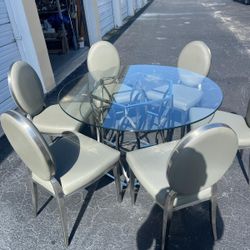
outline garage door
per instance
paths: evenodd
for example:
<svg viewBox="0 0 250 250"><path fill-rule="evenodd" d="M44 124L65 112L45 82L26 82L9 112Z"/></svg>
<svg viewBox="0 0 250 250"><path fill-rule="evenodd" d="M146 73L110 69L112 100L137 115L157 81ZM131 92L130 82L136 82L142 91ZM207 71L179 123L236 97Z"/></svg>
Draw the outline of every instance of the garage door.
<svg viewBox="0 0 250 250"><path fill-rule="evenodd" d="M98 10L99 12L100 26L101 33L102 37L104 35L115 27L114 20L113 11L113 7L112 0L98 0Z"/></svg>
<svg viewBox="0 0 250 250"><path fill-rule="evenodd" d="M128 0L121 0L121 4L122 14L122 20L124 20L128 15Z"/></svg>
<svg viewBox="0 0 250 250"><path fill-rule="evenodd" d="M10 94L8 87L7 77L8 71L12 63L20 59L21 57L15 40L12 28L7 11L5 3L3 0L0 0L0 35L1 33L0 40L0 95L0 113L4 112L15 107L15 105Z"/></svg>
<svg viewBox="0 0 250 250"><path fill-rule="evenodd" d="M142 1L144 0L135 0L135 9L138 11L141 7L142 9Z"/></svg>

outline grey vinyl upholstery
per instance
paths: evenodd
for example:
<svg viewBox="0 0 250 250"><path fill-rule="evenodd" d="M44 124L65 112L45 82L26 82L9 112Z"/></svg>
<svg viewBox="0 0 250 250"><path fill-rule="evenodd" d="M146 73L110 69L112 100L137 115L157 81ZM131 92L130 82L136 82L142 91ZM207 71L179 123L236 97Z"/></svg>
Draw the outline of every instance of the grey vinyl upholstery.
<svg viewBox="0 0 250 250"><path fill-rule="evenodd" d="M218 123L203 126L194 131L189 134L179 142L178 146L172 151L168 165L167 172L167 177L169 181L170 188L179 194L186 195L194 194L211 187L223 176L232 163L237 151L238 143L237 137L234 131L230 128L224 125Z"/></svg>
<svg viewBox="0 0 250 250"><path fill-rule="evenodd" d="M237 137L234 131L226 125L217 123L202 126L186 135L181 141L174 141L127 153L126 158L131 170L131 180L133 180L133 174L138 179L140 183L152 197L164 210L164 214L170 212L167 208L172 208L175 210L199 203L203 201L212 199L213 195L213 188L220 179L225 173L232 163L237 151L238 145ZM171 193L175 195L170 205L168 198ZM131 189L132 201L134 201L133 194L133 181L131 181ZM164 250L164 238L162 248Z"/></svg>
<svg viewBox="0 0 250 250"><path fill-rule="evenodd" d="M11 93L18 106L27 114L31 115L32 117L38 114L42 111L45 106L44 101L44 95L41 82L37 74L33 68L24 61L17 61L12 65L10 70L8 74L8 81Z"/></svg>
<svg viewBox="0 0 250 250"><path fill-rule="evenodd" d="M40 132L47 134L61 134L65 131L79 130L81 126L81 123L75 120L64 113L58 104L49 106L50 107L45 108L44 95L41 82L37 74L33 68L27 63L23 61L17 61L12 65L8 74L8 82L10 91L17 105L24 113L32 118L35 125Z"/></svg>
<svg viewBox="0 0 250 250"><path fill-rule="evenodd" d="M38 131L32 124L29 120L18 113L14 111L10 111L7 113L3 113L1 116L1 123L3 130L7 137L10 143L16 152L31 171L45 181L49 181L55 173L55 165L53 157L50 152L49 148L43 138Z"/></svg>
<svg viewBox="0 0 250 250"><path fill-rule="evenodd" d="M114 46L110 43L106 41L99 41L92 45L88 53L87 59L87 63L88 69L93 78L97 81L105 77L116 77L118 74L120 70L120 58L118 52Z"/></svg>
<svg viewBox="0 0 250 250"><path fill-rule="evenodd" d="M63 201L64 196L68 195L80 188L88 186L110 170L114 169L118 172L118 164L120 156L119 151L113 149L81 134L77 132L67 132L59 139L52 144L48 145L38 131L31 121L16 111L9 111L1 115L1 125L11 145L29 169L30 169L33 186L39 184L53 195L57 199L62 219L66 246L68 242L67 226L66 222ZM115 175L117 191L117 195L120 195L120 189L119 176ZM33 195L33 200L37 199L37 195ZM35 212L37 212L36 205L35 206Z"/></svg>

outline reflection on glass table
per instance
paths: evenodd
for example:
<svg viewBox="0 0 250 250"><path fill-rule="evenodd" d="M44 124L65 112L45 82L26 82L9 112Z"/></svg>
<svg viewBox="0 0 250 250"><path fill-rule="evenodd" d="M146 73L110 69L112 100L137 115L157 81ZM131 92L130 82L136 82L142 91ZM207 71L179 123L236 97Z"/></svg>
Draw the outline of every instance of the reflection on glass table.
<svg viewBox="0 0 250 250"><path fill-rule="evenodd" d="M208 78L180 68L155 65L129 65L131 66L122 67L120 72L116 78L108 77L95 81L90 74L86 74L75 79L63 87L58 97L61 108L70 116L84 123L99 129L99 131L111 131L114 133L133 132L137 134L166 131L180 127L184 127L200 121L213 114L219 107L222 101L223 95L221 90L217 84ZM189 116L189 110L194 107L201 108L206 108L207 112L204 112L204 116L198 115Z"/></svg>

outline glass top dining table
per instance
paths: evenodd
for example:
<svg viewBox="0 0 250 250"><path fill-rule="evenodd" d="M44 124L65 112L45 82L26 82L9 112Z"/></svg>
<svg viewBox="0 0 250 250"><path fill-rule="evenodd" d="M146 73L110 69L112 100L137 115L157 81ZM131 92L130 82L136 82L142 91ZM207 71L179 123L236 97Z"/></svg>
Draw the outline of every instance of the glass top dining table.
<svg viewBox="0 0 250 250"><path fill-rule="evenodd" d="M93 79L90 73L77 77L65 85L58 94L58 101L60 106L64 112L73 118L90 126L117 131L146 132L152 132L173 129L179 127L187 126L200 121L212 115L218 109L222 102L223 94L220 88L215 82L208 78L186 70L174 67L155 65L130 65L122 67L118 76L104 77L97 81ZM191 114L193 108L200 111Z"/></svg>

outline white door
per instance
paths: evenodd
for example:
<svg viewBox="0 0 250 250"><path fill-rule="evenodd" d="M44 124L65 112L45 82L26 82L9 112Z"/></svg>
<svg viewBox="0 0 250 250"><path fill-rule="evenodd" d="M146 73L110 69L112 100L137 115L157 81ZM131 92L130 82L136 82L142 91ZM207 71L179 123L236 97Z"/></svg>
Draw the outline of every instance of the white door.
<svg viewBox="0 0 250 250"><path fill-rule="evenodd" d="M18 49L11 24L9 18L8 14L4 0L0 0L0 35L1 33L0 40L0 95L0 114L8 110L16 107L14 102L9 91L7 77L8 72L11 65L14 62L21 59L21 56Z"/></svg>
<svg viewBox="0 0 250 250"><path fill-rule="evenodd" d="M121 6L122 12L121 10L122 16L122 20L124 20L128 15L128 0L121 0Z"/></svg>
<svg viewBox="0 0 250 250"><path fill-rule="evenodd" d="M137 11L142 8L142 0L135 0L136 2L136 9Z"/></svg>
<svg viewBox="0 0 250 250"><path fill-rule="evenodd" d="M113 9L113 5L112 0L98 0L98 10L99 14L100 26L101 35L104 36L104 35L115 27L114 20ZM119 0L115 0L117 1Z"/></svg>

